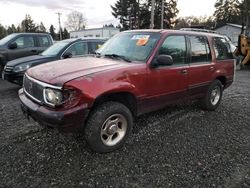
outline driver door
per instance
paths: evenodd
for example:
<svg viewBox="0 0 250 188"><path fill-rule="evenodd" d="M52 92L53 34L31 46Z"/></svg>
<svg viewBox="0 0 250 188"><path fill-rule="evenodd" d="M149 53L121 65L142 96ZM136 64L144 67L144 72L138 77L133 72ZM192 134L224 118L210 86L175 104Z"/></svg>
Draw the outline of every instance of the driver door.
<svg viewBox="0 0 250 188"><path fill-rule="evenodd" d="M165 107L166 105L187 99L188 77L188 69L189 67L187 63L186 39L184 35L171 35L166 37L165 41L163 42L156 55L153 61L156 61L159 55L168 55L172 57L173 61L173 65L157 65L157 61L155 66L157 67L149 68L148 79L147 97L144 104L144 108L145 112L147 112Z"/></svg>

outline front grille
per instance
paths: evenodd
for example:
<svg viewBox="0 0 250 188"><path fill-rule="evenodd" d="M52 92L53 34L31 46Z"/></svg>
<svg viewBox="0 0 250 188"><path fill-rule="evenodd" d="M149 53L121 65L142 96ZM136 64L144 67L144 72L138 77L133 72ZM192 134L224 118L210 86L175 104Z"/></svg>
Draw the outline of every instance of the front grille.
<svg viewBox="0 0 250 188"><path fill-rule="evenodd" d="M6 65L4 69L5 72L12 72L14 68L15 67L11 66Z"/></svg>
<svg viewBox="0 0 250 188"><path fill-rule="evenodd" d="M24 77L23 84L24 89L26 94L34 100L40 103L43 101L43 89L45 88L33 79L25 75Z"/></svg>

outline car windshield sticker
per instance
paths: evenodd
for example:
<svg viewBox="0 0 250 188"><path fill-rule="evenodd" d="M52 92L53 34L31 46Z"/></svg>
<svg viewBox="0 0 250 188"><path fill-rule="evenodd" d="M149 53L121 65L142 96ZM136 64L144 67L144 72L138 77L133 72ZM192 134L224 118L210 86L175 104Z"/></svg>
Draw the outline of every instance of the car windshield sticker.
<svg viewBox="0 0 250 188"><path fill-rule="evenodd" d="M142 46L146 45L149 40L150 36L151 35L134 35L132 38L132 40L137 40L136 45L138 46Z"/></svg>

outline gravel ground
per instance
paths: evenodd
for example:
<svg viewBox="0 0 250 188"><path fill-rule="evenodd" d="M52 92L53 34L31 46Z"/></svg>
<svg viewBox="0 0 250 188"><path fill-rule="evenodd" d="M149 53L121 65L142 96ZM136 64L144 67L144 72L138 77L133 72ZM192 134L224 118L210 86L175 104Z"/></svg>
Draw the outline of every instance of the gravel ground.
<svg viewBox="0 0 250 188"><path fill-rule="evenodd" d="M235 84L224 92L223 100L219 108L214 112L208 112L200 110L197 104L171 107L167 109L145 115L135 120L135 128L126 145L120 150L107 154L95 154L87 149L85 141L81 135L61 134L55 131L47 131L32 121L27 121L23 116L19 107L19 102L17 92L19 88L0 79L0 187L131 187L226 187L230 188L237 187L250 187L250 71L237 71Z"/></svg>

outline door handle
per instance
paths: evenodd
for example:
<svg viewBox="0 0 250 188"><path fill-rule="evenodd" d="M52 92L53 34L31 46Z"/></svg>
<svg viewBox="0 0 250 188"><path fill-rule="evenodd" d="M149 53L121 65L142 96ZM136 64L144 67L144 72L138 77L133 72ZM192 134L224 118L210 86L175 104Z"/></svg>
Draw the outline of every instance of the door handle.
<svg viewBox="0 0 250 188"><path fill-rule="evenodd" d="M208 69L211 71L215 70L214 69L214 66L212 66Z"/></svg>
<svg viewBox="0 0 250 188"><path fill-rule="evenodd" d="M31 50L31 52L37 52L37 50Z"/></svg>
<svg viewBox="0 0 250 188"><path fill-rule="evenodd" d="M182 74L187 74L188 73L187 69L184 69L179 72Z"/></svg>

